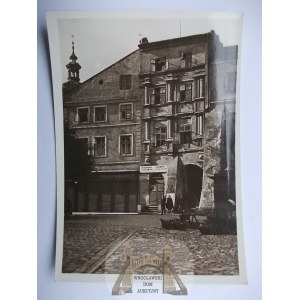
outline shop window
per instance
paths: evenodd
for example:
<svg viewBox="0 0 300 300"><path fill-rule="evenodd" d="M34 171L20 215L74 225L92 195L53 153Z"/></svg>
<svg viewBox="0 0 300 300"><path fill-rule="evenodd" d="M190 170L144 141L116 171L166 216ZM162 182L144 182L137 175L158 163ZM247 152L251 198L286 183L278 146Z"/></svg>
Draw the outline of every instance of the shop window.
<svg viewBox="0 0 300 300"><path fill-rule="evenodd" d="M119 77L120 83L120 90L128 90L132 88L132 75L120 75L120 79Z"/></svg>

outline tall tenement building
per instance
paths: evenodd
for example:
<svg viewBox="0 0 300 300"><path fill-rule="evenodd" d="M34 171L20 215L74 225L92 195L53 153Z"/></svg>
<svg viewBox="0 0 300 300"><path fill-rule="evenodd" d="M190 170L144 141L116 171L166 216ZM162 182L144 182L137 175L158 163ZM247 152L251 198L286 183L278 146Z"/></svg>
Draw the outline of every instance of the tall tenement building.
<svg viewBox="0 0 300 300"><path fill-rule="evenodd" d="M178 207L179 199L182 194L186 208L198 207L219 209L229 198L235 200L235 114L236 100L237 46L224 47L215 33L212 31L208 33L148 43L147 37L141 40L137 50L84 82L76 85L64 93L64 103L65 117L78 132L78 136L89 145L89 153L95 157L95 166L91 179L66 185L67 193L73 204L73 211L108 212L135 212L159 210L161 197L165 194L172 196L175 211Z"/></svg>

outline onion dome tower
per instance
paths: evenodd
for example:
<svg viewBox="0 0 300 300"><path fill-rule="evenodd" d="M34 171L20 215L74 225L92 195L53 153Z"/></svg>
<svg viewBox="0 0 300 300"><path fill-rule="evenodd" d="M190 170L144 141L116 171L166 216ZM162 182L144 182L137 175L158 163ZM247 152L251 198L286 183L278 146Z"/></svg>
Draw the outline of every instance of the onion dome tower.
<svg viewBox="0 0 300 300"><path fill-rule="evenodd" d="M66 67L68 70L68 81L63 84L63 91L64 93L70 90L79 85L80 85L79 71L81 68L81 67L78 62L77 64L77 59L78 59L74 51L74 41L72 41L72 53L69 58L70 58L70 62L66 65Z"/></svg>

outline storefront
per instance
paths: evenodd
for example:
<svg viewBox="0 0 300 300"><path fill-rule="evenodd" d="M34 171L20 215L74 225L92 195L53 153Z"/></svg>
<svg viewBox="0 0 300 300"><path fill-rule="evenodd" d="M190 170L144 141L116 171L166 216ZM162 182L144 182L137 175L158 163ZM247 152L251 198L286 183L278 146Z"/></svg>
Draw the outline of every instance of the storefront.
<svg viewBox="0 0 300 300"><path fill-rule="evenodd" d="M68 182L66 184L66 193L67 201L72 208L72 212L116 213L133 213L137 212L139 186L138 181L138 172L125 172L123 173L100 173L94 174L94 178L88 181Z"/></svg>

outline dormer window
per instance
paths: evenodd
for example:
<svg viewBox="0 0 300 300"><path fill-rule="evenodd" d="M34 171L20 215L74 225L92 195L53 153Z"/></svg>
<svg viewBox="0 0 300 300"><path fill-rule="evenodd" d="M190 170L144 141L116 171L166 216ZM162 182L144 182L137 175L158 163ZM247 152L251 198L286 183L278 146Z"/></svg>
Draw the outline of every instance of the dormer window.
<svg viewBox="0 0 300 300"><path fill-rule="evenodd" d="M164 57L160 58L151 60L151 72L162 71L166 70L166 58Z"/></svg>
<svg viewBox="0 0 300 300"><path fill-rule="evenodd" d="M181 62L181 68L185 68L193 66L192 65L192 53L190 52L185 52L187 53L182 53Z"/></svg>

